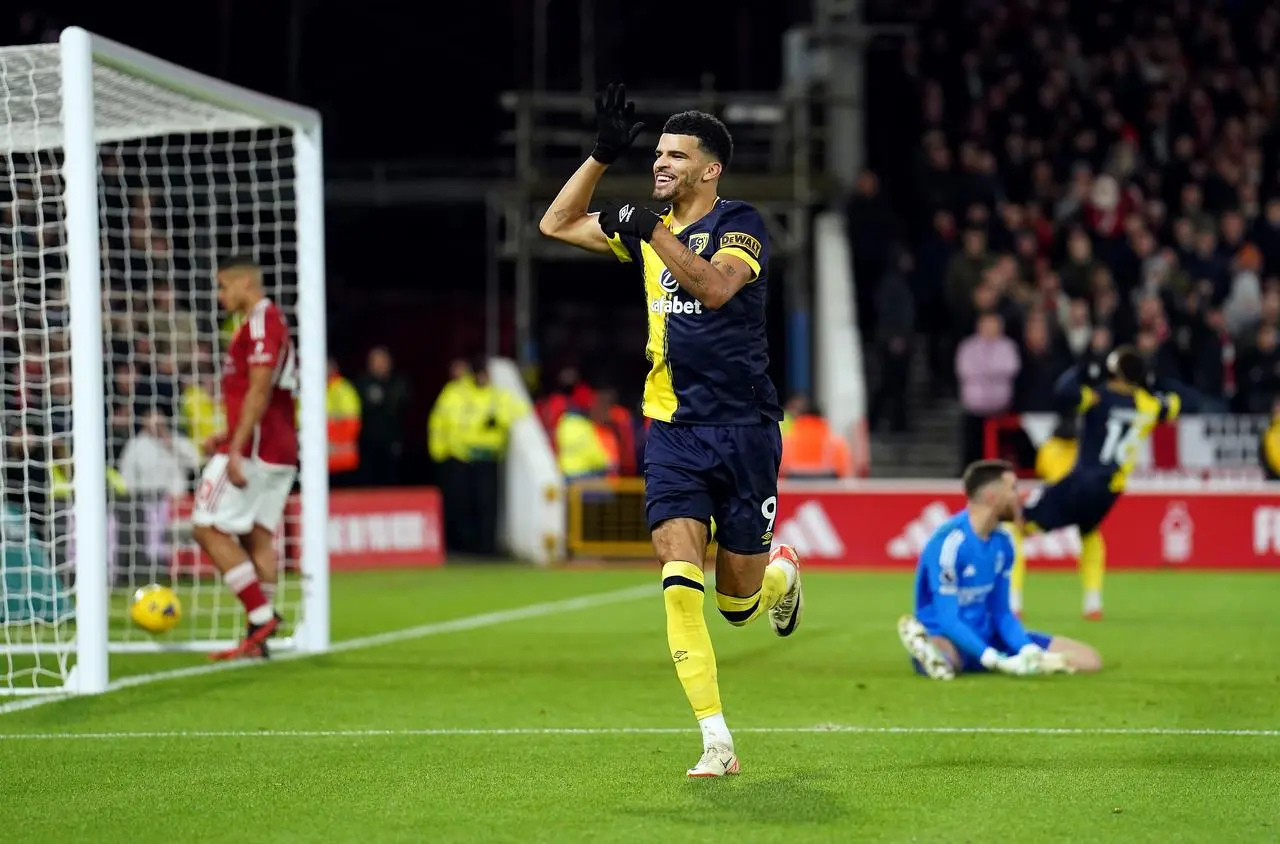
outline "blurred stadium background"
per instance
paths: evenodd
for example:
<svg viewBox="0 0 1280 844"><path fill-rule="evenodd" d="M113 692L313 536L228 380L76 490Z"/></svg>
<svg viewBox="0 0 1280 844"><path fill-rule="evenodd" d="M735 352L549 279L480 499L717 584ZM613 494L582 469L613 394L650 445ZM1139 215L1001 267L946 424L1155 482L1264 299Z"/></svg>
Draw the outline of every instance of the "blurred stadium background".
<svg viewBox="0 0 1280 844"><path fill-rule="evenodd" d="M353 50L329 6L300 0L263 9L227 0L194 10L206 40L175 40L147 4L6 12L6 44L48 41L72 18L94 31L219 78L319 108L325 120L329 353L365 401L334 413L363 416L363 437L338 423L330 432L361 441L362 470L335 473L335 486L444 485L465 523L487 525L495 493L483 482L449 490L448 446L428 447L427 418L455 362L486 355L516 362L519 400L535 409L553 450L564 408L578 409L594 422L609 461L569 471L635 477L645 434L638 413L644 328L625 269L586 259L541 240L530 224L589 145L591 93L609 80L625 79L651 126L673 109L697 105L724 115L739 146L729 189L766 209L775 237L773 370L793 416L816 410L828 427L803 425L793 438L791 473L945 480L980 453L1012 456L1032 475L1036 448L1053 432L1051 380L1074 361L1094 365L1114 343L1138 344L1155 370L1211 397L1213 414L1161 430L1143 464L1150 484L1179 483L1194 522L1204 485L1249 487L1276 472L1263 445L1280 385L1280 166L1274 110L1280 82L1270 54L1278 17L1272 3L707 3L704 13L733 44L656 72L650 53L663 48L663 13L564 0L502 3L502 26L444 6L423 20L392 3L362 8L360 61L336 61ZM549 543L549 559L608 551L606 539L625 536L632 556L645 556L637 506L597 499L547 511L582 537L551 524L535 540L500 518L497 539L449 531L455 549L489 554ZM974 373L972 390L957 380L956 350L974 331L978 311L998 312L1016 358L1012 376ZM153 409L177 419L182 398L145 367L133 376L158 397L137 399L134 420ZM606 188L627 197L647 192L644 157L635 157ZM541 464L503 471L534 500L547 496ZM163 200L121 224L121 238L146 224L163 236ZM143 326L158 302L108 302ZM847 504L839 497L817 502L839 531ZM117 356L138 360L125 326L117 326ZM377 345L391 354L369 374L369 353ZM829 434L839 441L831 457L814 451ZM850 563L883 562L849 553L831 555ZM16 347L4 365L12 381Z"/></svg>

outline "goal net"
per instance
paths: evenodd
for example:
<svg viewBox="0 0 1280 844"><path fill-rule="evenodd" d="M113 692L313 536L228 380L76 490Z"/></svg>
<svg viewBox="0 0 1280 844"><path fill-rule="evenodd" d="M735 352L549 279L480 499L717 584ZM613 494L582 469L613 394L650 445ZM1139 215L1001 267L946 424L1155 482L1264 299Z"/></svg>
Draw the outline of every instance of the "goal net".
<svg viewBox="0 0 1280 844"><path fill-rule="evenodd" d="M307 463L324 454L324 336L319 121L314 113L201 76L73 28L57 44L0 48L0 476L0 693L93 692L107 684L106 652L180 650L207 651L234 643L245 627L240 606L191 539L192 493L205 459L204 442L226 428L221 414L220 371L235 319L219 310L214 279L217 261L231 254L250 254L262 265L269 294L287 316L303 367L299 404L303 468L276 541L282 571L276 602L287 622L278 647L322 648L328 643L323 474L319 494ZM151 583L172 586L182 602L182 621L166 635L154 636L131 625L127 611L135 589ZM303 536L303 508L321 529Z"/></svg>

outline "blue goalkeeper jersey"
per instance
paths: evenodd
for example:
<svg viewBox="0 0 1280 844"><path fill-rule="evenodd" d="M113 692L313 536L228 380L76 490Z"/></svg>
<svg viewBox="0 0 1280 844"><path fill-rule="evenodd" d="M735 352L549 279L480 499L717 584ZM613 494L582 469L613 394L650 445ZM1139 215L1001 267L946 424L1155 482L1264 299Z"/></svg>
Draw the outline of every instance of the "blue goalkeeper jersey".
<svg viewBox="0 0 1280 844"><path fill-rule="evenodd" d="M927 543L919 559L915 584L915 616L930 634L947 638L962 652L976 659L994 642L1003 646L996 649L1016 652L1032 641L1011 609L1009 601L1009 577L1015 560L1012 538L1004 529L996 529L986 540L975 534L967 508L940 526Z"/></svg>

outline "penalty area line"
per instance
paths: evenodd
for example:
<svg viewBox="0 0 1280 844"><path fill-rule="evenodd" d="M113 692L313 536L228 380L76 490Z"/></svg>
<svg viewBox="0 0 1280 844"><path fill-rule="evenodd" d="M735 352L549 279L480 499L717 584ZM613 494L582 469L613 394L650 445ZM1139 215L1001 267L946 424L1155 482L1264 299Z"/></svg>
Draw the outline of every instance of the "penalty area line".
<svg viewBox="0 0 1280 844"><path fill-rule="evenodd" d="M279 730L155 731L0 733L0 741L97 741L151 739L235 739L256 738L279 739L461 737L529 736L534 737L572 736L686 735L699 733L695 727L675 728L618 727L614 728L549 728L447 728L391 729ZM1119 728L862 726L829 724L806 727L749 727L734 729L735 734L965 735L1005 735L1059 737L1140 737L1147 736L1280 738L1280 729L1229 729L1146 727Z"/></svg>
<svg viewBox="0 0 1280 844"><path fill-rule="evenodd" d="M139 686L322 656L360 650L531 619L559 615L626 602L655 594L655 586L645 585L468 616L339 641L331 644L328 650L320 653L288 651L266 660L241 660L192 666L176 669L123 677L108 684L107 694ZM11 714L81 697L75 695L53 692L48 696L26 698L0 704L0 716Z"/></svg>

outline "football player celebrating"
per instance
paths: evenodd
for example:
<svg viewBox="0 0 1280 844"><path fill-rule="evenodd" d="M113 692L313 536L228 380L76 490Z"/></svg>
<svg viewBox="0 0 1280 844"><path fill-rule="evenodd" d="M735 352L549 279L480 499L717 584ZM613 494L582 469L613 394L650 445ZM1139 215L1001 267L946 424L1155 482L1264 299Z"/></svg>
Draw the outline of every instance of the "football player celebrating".
<svg viewBox="0 0 1280 844"><path fill-rule="evenodd" d="M703 611L705 585L702 566L713 518L718 544L714 600L724 618L739 627L766 615L778 636L790 636L798 627L803 609L798 556L785 544L770 551L776 514L782 411L769 375L766 327L768 238L761 215L751 205L719 197L719 180L732 157L732 140L726 127L712 115L691 111L671 116L653 152L653 199L664 206L658 213L635 203L606 202L597 214L587 210L603 172L633 143L642 128L622 86L611 86L597 102L598 135L595 149L562 189L539 224L543 235L638 267L647 302L649 372L644 389L643 413L652 421L644 461L646 513L655 552L661 565L670 657L703 732L703 756L687 774L698 778L738 773L740 764L722 710L715 658Z"/></svg>
<svg viewBox="0 0 1280 844"><path fill-rule="evenodd" d="M211 656L215 659L268 656L267 639L277 631L283 620L271 604L278 576L274 536L294 481L298 454L294 399L297 386L297 360L282 313L264 292L261 267L250 258L237 256L222 262L217 272L218 296L222 307L243 317L230 342L222 374L222 393L229 432L207 445L217 452L205 466L196 496L193 517L195 539L222 574L223 581L243 604L247 617L248 631L238 646Z"/></svg>
<svg viewBox="0 0 1280 844"><path fill-rule="evenodd" d="M938 528L927 543L919 559L915 582L914 615L899 619L898 633L918 672L933 679L949 680L962 672L994 671L1014 676L1066 672L1091 672L1101 669L1101 657L1092 647L1067 638L1025 630L1009 605L1009 582L1014 556L1013 540L999 523L1018 517L1019 501L1015 472L1009 463L995 460L972 463L963 474L967 507Z"/></svg>
<svg viewBox="0 0 1280 844"><path fill-rule="evenodd" d="M1096 621L1102 617L1102 590L1107 552L1099 527L1126 487L1127 480L1140 456L1140 447L1159 422L1176 420L1183 404L1179 393L1154 394L1145 389L1147 375L1144 361L1134 348L1121 345L1107 357L1105 381L1096 388L1081 385L1078 368L1069 369L1054 387L1060 399L1079 415L1078 446L1074 465L1064 477L1037 490L1024 506L1024 524L1013 527L1018 551L1011 584L1011 602L1015 612L1022 611L1022 596L1026 565L1021 542L1024 532L1049 531L1075 525L1081 536L1080 573L1084 592L1083 611L1085 618Z"/></svg>

